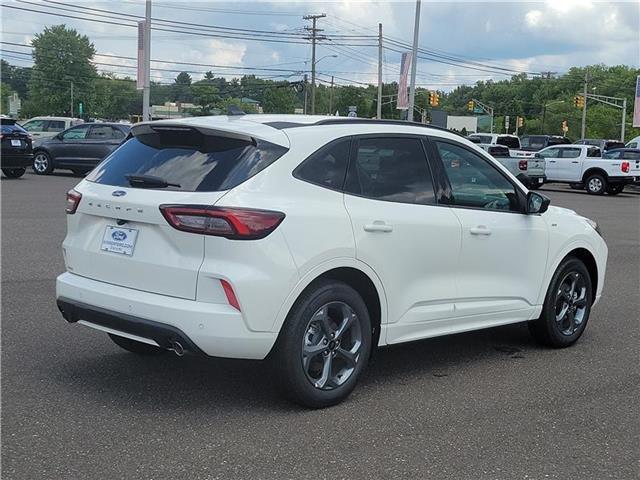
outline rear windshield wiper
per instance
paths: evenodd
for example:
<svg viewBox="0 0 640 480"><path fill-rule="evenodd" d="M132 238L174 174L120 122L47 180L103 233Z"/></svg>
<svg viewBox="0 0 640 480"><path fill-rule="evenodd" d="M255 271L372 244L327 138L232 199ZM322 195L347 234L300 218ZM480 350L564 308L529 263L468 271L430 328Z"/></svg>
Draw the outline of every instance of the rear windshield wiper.
<svg viewBox="0 0 640 480"><path fill-rule="evenodd" d="M180 184L172 183L168 182L164 179L160 177L149 175L141 175L129 174L125 176L132 187L139 188L159 188L174 187L179 188L182 186Z"/></svg>

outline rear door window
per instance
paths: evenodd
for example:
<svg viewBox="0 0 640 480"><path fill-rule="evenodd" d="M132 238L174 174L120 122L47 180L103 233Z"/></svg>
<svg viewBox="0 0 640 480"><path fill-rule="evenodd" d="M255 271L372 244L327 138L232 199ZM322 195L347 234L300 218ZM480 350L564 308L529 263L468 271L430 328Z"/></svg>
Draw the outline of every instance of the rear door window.
<svg viewBox="0 0 640 480"><path fill-rule="evenodd" d="M48 121L48 122L46 130L49 132L60 132L64 130L65 130L65 122L63 121L52 120Z"/></svg>
<svg viewBox="0 0 640 480"><path fill-rule="evenodd" d="M168 190L203 192L222 191L230 189L245 181L265 168L287 152L286 148L259 140L255 142L244 140L199 134L199 132L189 132L183 139L160 135L142 135L129 139L104 160L86 179L101 184L123 187L131 187L126 175L143 175L157 177L176 186L165 187Z"/></svg>
<svg viewBox="0 0 640 480"><path fill-rule="evenodd" d="M547 158L559 158L560 156L560 149L558 148L548 148L538 152L538 153L540 157Z"/></svg>
<svg viewBox="0 0 640 480"><path fill-rule="evenodd" d="M120 131L109 125L94 125L91 129L89 134L87 137L88 139L97 140L110 140L124 137L124 134Z"/></svg>
<svg viewBox="0 0 640 480"><path fill-rule="evenodd" d="M28 131L40 132L45 130L44 129L46 124L46 121L42 120L31 120L33 121L26 122L23 126L24 129Z"/></svg>
<svg viewBox="0 0 640 480"><path fill-rule="evenodd" d="M343 186L349 158L351 143L351 139L347 138L333 142L323 147L306 159L294 172L294 176L299 179L331 189L341 190Z"/></svg>
<svg viewBox="0 0 640 480"><path fill-rule="evenodd" d="M89 125L81 125L83 126L74 127L64 132L62 135L63 140L67 141L74 140L81 140L86 138L89 129Z"/></svg>
<svg viewBox="0 0 640 480"><path fill-rule="evenodd" d="M636 160L640 159L640 152L628 151L624 151L622 155L623 160L624 159L631 160Z"/></svg>
<svg viewBox="0 0 640 480"><path fill-rule="evenodd" d="M355 155L350 163L345 186L345 192L354 194L372 199L415 204L435 204L435 198L431 174L421 142L418 138L400 137L359 138Z"/></svg>
<svg viewBox="0 0 640 480"><path fill-rule="evenodd" d="M562 148L564 149L560 149L562 154L562 158L576 158L580 157L581 152L581 148Z"/></svg>

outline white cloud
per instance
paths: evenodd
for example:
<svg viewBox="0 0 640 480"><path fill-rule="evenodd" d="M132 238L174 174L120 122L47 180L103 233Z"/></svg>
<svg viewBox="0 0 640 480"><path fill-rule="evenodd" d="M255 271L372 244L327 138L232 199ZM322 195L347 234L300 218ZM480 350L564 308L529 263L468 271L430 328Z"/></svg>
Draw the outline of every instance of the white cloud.
<svg viewBox="0 0 640 480"><path fill-rule="evenodd" d="M527 12L525 16L525 21L528 27L537 27L540 23L542 19L542 12L539 10L532 10L528 12Z"/></svg>

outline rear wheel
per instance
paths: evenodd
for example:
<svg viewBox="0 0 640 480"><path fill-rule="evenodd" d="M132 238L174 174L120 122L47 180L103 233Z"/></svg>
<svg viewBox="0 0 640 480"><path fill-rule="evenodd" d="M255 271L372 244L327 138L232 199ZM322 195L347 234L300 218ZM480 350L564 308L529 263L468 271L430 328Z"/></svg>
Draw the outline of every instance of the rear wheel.
<svg viewBox="0 0 640 480"><path fill-rule="evenodd" d="M351 393L365 368L371 352L372 333L368 309L360 295L352 288L343 282L326 280L319 282L304 293L296 302L283 325L278 342L275 359L281 386L285 394L296 403L313 408L321 408L339 403Z"/></svg>
<svg viewBox="0 0 640 480"><path fill-rule="evenodd" d="M616 195L620 193L624 190L624 184L615 184L613 185L609 185L607 189L607 193L610 195Z"/></svg>
<svg viewBox="0 0 640 480"><path fill-rule="evenodd" d="M112 341L125 350L134 353L142 355L158 355L167 352L167 350L156 346L140 342L116 335L112 334L108 334Z"/></svg>
<svg viewBox="0 0 640 480"><path fill-rule="evenodd" d="M2 171L6 177L11 178L19 178L19 177L23 176L27 169L23 168L2 168Z"/></svg>
<svg viewBox="0 0 640 480"><path fill-rule="evenodd" d="M588 193L595 195L600 195L604 194L608 187L607 182L604 176L600 174L591 174L586 180L585 184Z"/></svg>
<svg viewBox="0 0 640 480"><path fill-rule="evenodd" d="M556 348L560 348L569 346L576 342L585 330L590 313L593 295L591 278L587 269L582 261L574 257L569 257L563 261L554 274L547 292L541 315L537 320L529 322L529 329L533 337L541 344Z"/></svg>
<svg viewBox="0 0 640 480"><path fill-rule="evenodd" d="M45 151L39 151L35 153L33 164L33 170L36 174L41 175L45 175L49 174L53 171L53 167L52 162L50 157Z"/></svg>

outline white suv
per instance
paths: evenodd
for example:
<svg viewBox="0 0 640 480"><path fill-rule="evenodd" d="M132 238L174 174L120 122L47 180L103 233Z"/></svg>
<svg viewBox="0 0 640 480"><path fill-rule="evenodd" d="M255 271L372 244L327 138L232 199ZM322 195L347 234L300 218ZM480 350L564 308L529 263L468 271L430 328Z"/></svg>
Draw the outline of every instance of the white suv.
<svg viewBox="0 0 640 480"><path fill-rule="evenodd" d="M608 250L594 222L565 209L550 206L545 196L527 190L503 167L473 143L445 130L408 123L331 117L250 115L231 117L202 117L134 125L131 137L67 195L68 233L62 245L67 272L57 278L57 303L65 319L107 332L117 345L137 353L188 352L210 356L273 360L288 396L302 404L316 408L338 403L352 391L375 347L518 322L527 322L536 340L558 348L573 344L583 334L591 309L602 293Z"/></svg>

